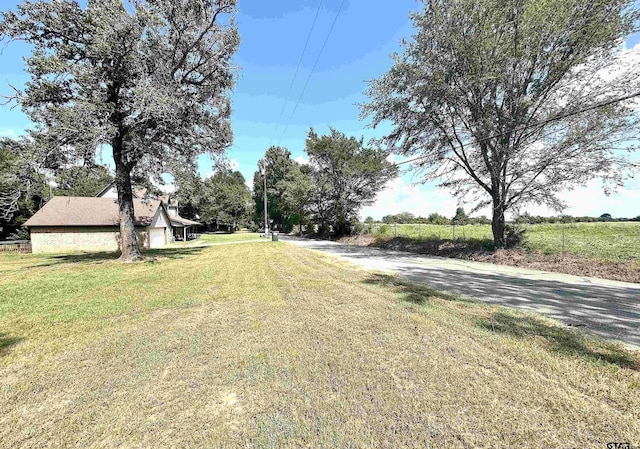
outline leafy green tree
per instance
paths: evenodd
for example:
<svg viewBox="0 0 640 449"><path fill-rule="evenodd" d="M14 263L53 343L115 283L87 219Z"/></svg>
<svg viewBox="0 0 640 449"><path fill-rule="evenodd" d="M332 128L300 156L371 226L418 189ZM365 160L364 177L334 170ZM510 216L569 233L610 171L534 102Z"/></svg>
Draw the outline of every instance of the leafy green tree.
<svg viewBox="0 0 640 449"><path fill-rule="evenodd" d="M199 208L201 215L201 219L214 226L218 229L223 226L232 231L238 228L239 223L247 221L252 211L251 193L245 183L245 179L240 172L228 170L222 170L217 172L211 177L204 181L201 202Z"/></svg>
<svg viewBox="0 0 640 449"><path fill-rule="evenodd" d="M204 190L204 183L199 174L196 163L193 163L173 168L172 171L176 190L173 197L179 204L179 213L182 217L198 221L201 217L200 207L202 202Z"/></svg>
<svg viewBox="0 0 640 449"><path fill-rule="evenodd" d="M83 197L94 196L102 190L102 189L113 181L113 177L110 173L108 167L100 165L87 164L89 165L67 167L59 170L55 177L55 181L57 185L53 193L58 196L79 196Z"/></svg>
<svg viewBox="0 0 640 449"><path fill-rule="evenodd" d="M453 224L458 225L464 225L468 222L469 218L465 212L463 207L458 207L456 210L455 216L451 220Z"/></svg>
<svg viewBox="0 0 640 449"><path fill-rule="evenodd" d="M374 223L374 219L371 216L367 216L365 220L364 219L364 223L371 224L369 223Z"/></svg>
<svg viewBox="0 0 640 449"><path fill-rule="evenodd" d="M559 210L565 206L557 195L564 189L571 189L595 177L603 178L608 186L619 185L631 163L627 151L634 151L634 145L619 145L637 139L638 119L630 98L640 91L640 79L634 66L618 52L622 39L637 26L638 12L632 0L530 0L508 1L482 0L422 0L425 10L411 14L416 33L412 40L404 43L404 53L394 55L394 65L384 76L371 82L368 92L370 102L362 107L363 116L372 116L374 126L390 121L393 130L381 141L389 152L417 156L416 166L425 171L425 179L438 179L457 196L477 199L474 209L490 205L493 214L492 225L494 243L499 247L505 245L505 212L524 204L546 204ZM625 151L611 151L623 146Z"/></svg>
<svg viewBox="0 0 640 449"><path fill-rule="evenodd" d="M38 159L33 157L35 152L34 143L29 139L24 137L18 140L6 139L0 139L0 238L4 239L17 233L24 233L21 229L23 223L27 221L32 215L46 203L50 196L50 192L46 177L44 173L45 167L37 163Z"/></svg>
<svg viewBox="0 0 640 449"><path fill-rule="evenodd" d="M140 254L134 230L132 177L157 178L172 161L191 162L201 153L221 153L231 144L230 113L230 93L234 85L234 70L231 59L239 44L239 35L233 19L236 0L135 0L132 7L126 7L121 0L89 1L85 8L75 1L53 1L35 0L18 5L17 12L4 12L0 24L0 34L12 40L23 40L34 47L25 64L31 79L24 91L16 91L15 100L36 125L49 151L72 155L72 159L92 160L99 145L110 145L115 165L115 181L117 186L123 261L138 259Z"/></svg>
<svg viewBox="0 0 640 449"><path fill-rule="evenodd" d="M382 190L386 182L396 176L398 170L386 160L382 151L364 146L363 140L350 137L334 129L330 129L330 134L320 136L311 129L308 134L306 142L306 151L313 169L312 180L316 190L314 203L316 219L325 233L330 224L337 236L348 234L351 224L357 222L358 211L364 206L372 204L378 192Z"/></svg>
<svg viewBox="0 0 640 449"><path fill-rule="evenodd" d="M302 166L294 162L293 167L277 185L278 190L282 193L282 199L285 209L284 214L287 218L287 222L293 225L298 225L300 234L302 232L302 227L307 221L307 208L310 202L313 191L313 187L310 175L310 171L306 166Z"/></svg>
<svg viewBox="0 0 640 449"><path fill-rule="evenodd" d="M450 224L450 220L444 216L437 213L433 213L429 215L427 219L430 224L441 225L446 225Z"/></svg>
<svg viewBox="0 0 640 449"><path fill-rule="evenodd" d="M266 172L268 211L269 219L273 221L274 226L284 230L288 231L294 223L290 219L292 214L285 200L284 190L288 184L286 180L290 178L295 170L299 170L299 164L291 159L291 154L286 148L273 146L267 150L264 157L259 161L258 165L262 167L266 167ZM261 222L264 220L264 200L263 202L264 182L261 174L258 170L254 175L253 184L253 196L255 204L255 222Z"/></svg>

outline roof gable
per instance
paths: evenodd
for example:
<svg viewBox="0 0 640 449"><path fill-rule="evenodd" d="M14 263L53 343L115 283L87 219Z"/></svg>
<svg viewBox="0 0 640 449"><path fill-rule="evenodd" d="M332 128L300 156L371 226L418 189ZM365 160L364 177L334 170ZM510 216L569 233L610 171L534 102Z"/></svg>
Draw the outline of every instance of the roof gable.
<svg viewBox="0 0 640 449"><path fill-rule="evenodd" d="M170 206L177 207L178 205L177 201L169 193L159 196L149 193L145 187L134 186L132 188L132 193L134 198L145 200L146 199L161 200L165 205ZM102 197L117 198L117 192L114 180L99 192L95 197Z"/></svg>

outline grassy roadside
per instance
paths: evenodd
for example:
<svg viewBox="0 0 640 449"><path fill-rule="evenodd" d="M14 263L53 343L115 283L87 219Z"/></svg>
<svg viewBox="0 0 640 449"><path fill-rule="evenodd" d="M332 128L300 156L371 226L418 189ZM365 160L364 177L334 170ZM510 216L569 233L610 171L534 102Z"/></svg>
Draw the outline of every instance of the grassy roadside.
<svg viewBox="0 0 640 449"><path fill-rule="evenodd" d="M608 262L640 261L640 222L597 222L595 223L567 223L523 224L517 225L518 229L525 231L525 244L529 252L549 255L560 254L563 250L570 255L582 257L586 256ZM452 242L459 240L479 247L492 245L492 233L490 225L473 225L459 226L426 224L416 225L411 224L385 225L374 224L365 226L367 230L371 229L373 235L385 239L400 237L415 241L431 241Z"/></svg>
<svg viewBox="0 0 640 449"><path fill-rule="evenodd" d="M608 441L640 442L640 355L532 315L461 300L393 277L367 272L285 243L251 244L163 250L146 262L123 265L106 256L0 256L0 447L80 446L85 447L234 447L239 446L266 447L604 447Z"/></svg>
<svg viewBox="0 0 640 449"><path fill-rule="evenodd" d="M529 247L509 249L494 251L489 249L491 242L486 240L475 240L471 239L454 241L446 239L427 238L390 237L367 235L340 238L341 243L369 246L426 255L432 255L441 257L456 258L481 262L522 267L581 276L595 277L635 283L640 283L640 260L630 259L624 259L616 260L604 258L600 258L567 252L563 254L534 251Z"/></svg>

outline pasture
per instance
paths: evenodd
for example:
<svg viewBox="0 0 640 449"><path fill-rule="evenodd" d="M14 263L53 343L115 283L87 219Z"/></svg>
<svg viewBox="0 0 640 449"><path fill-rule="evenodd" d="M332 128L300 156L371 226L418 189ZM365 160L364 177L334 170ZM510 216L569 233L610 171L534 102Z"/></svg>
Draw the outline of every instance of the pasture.
<svg viewBox="0 0 640 449"><path fill-rule="evenodd" d="M640 442L640 354L536 316L469 301L385 275L360 270L313 252L280 242L170 248L149 252L146 261L122 265L111 254L43 256L0 253L0 447L344 447L602 447L612 441Z"/></svg>
<svg viewBox="0 0 640 449"><path fill-rule="evenodd" d="M640 261L640 222L598 222L596 223L538 224L530 224L518 225L520 229L525 229L525 246L528 250L537 251L547 254L557 254L563 251L577 255L584 255L607 261ZM419 225L409 224L387 225L374 224L365 226L374 235L384 237L406 237L414 239L472 240L485 242L490 245L492 238L490 225L471 225L459 226L423 224Z"/></svg>

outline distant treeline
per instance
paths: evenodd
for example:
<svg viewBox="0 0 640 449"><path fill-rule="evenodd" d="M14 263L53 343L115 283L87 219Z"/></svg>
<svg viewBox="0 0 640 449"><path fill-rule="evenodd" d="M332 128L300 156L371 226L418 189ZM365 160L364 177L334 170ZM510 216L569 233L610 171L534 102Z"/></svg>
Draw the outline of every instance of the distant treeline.
<svg viewBox="0 0 640 449"><path fill-rule="evenodd" d="M448 225L454 224L458 225L473 224L491 224L491 220L485 216L475 217L468 217L459 207L454 218L449 218L437 213L432 213L427 217L417 216L408 212L404 212L397 214L392 214L384 216L381 221L374 220L371 216L366 218L365 223L406 224L425 224ZM634 218L614 217L607 213L603 214L598 217L582 216L577 217L566 215L548 217L544 216L536 216L525 213L514 218L512 222L519 224L565 223L584 222L584 223L595 222L640 222L640 215Z"/></svg>
<svg viewBox="0 0 640 449"><path fill-rule="evenodd" d="M387 215L383 217L381 223L390 224L396 223L399 224L433 224L437 225L464 224L491 224L491 220L485 216L475 217L468 217L461 208L457 209L456 214L453 218L449 218L443 215L437 213L433 213L427 216L429 217L416 216L408 212L404 212L393 215ZM371 217L367 217L364 223L380 223L380 221L374 221Z"/></svg>
<svg viewBox="0 0 640 449"><path fill-rule="evenodd" d="M552 217L536 216L524 214L514 218L513 222L518 223L528 223L532 224L547 223L558 223L587 222L585 223L594 222L640 222L640 215L634 218L616 217L612 217L610 214L606 213L598 217L581 216L577 217L566 215Z"/></svg>

